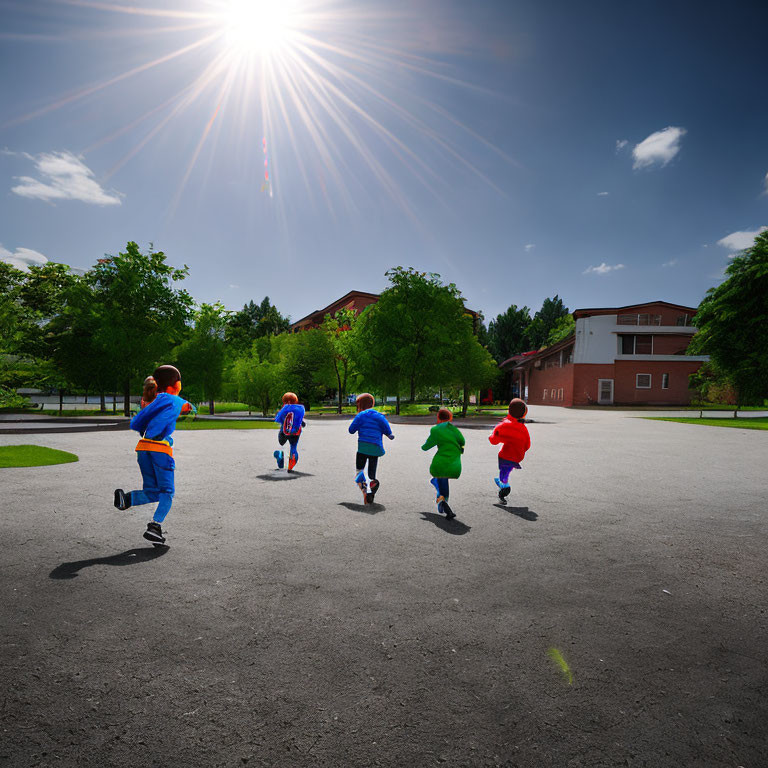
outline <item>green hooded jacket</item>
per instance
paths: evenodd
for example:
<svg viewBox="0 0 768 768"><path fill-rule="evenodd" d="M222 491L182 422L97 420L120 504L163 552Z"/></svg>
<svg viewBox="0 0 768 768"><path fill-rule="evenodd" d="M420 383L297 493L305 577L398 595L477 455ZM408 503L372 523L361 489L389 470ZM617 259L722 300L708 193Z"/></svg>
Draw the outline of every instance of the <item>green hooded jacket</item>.
<svg viewBox="0 0 768 768"><path fill-rule="evenodd" d="M438 449L430 465L430 472L433 477L454 479L459 477L461 473L461 455L464 450L465 439L460 430L450 422L443 422L432 427L429 437L422 447L425 452L436 445Z"/></svg>

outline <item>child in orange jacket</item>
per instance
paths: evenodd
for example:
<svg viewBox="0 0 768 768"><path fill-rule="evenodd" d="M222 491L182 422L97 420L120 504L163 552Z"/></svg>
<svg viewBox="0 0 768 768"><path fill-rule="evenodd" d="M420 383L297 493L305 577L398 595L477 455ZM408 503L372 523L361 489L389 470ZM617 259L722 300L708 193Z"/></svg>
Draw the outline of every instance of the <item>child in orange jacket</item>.
<svg viewBox="0 0 768 768"><path fill-rule="evenodd" d="M498 456L499 476L494 480L499 490L499 499L501 503L506 504L506 497L510 494L509 476L512 470L521 468L520 464L531 444L530 437L524 422L527 411L527 407L524 401L515 397L509 404L508 414L502 422L495 427L489 438L490 443L494 445L502 444Z"/></svg>

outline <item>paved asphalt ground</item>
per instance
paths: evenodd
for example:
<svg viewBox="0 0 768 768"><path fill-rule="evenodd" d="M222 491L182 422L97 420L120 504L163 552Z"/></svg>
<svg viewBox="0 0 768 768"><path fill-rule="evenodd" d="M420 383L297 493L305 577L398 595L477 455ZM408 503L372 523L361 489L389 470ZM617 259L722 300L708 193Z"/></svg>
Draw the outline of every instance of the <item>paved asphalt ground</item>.
<svg viewBox="0 0 768 768"><path fill-rule="evenodd" d="M112 507L112 490L139 484L132 437L125 432L0 437L0 445L31 442L76 452L80 463L0 472L2 704L0 764L12 766L669 766L765 766L768 762L768 619L766 497L767 433L631 419L627 413L533 408L532 449L514 480L508 508L499 508L494 487L495 452L483 430L468 430L463 476L450 489L457 522L436 516L422 426L400 425L380 464L380 504L365 508L352 481L355 443L343 422L311 423L302 438L299 471L291 480L272 470L276 433L264 430L177 433L177 498L168 520L170 550L154 550L141 537L150 508L119 512ZM573 672L571 683L547 653L557 648Z"/></svg>

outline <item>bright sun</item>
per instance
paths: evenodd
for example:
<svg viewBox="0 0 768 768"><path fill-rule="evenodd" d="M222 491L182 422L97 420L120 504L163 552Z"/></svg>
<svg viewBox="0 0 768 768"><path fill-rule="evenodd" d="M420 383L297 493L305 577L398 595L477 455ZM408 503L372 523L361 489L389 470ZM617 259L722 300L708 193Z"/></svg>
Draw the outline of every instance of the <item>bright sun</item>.
<svg viewBox="0 0 768 768"><path fill-rule="evenodd" d="M259 54L266 55L274 53L284 46L290 37L295 11L290 0L230 0L229 6L224 15L224 20L227 43L231 48L239 53L248 55Z"/></svg>

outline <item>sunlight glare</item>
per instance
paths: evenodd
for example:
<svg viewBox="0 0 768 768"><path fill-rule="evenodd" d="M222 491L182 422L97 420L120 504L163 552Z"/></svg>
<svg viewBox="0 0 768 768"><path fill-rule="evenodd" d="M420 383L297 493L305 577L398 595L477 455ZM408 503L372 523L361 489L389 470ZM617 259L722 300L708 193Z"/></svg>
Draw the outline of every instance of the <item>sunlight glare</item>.
<svg viewBox="0 0 768 768"><path fill-rule="evenodd" d="M243 55L268 55L276 52L285 46L290 36L294 15L292 3L287 0L230 0L229 7L224 17L227 44L231 50Z"/></svg>

